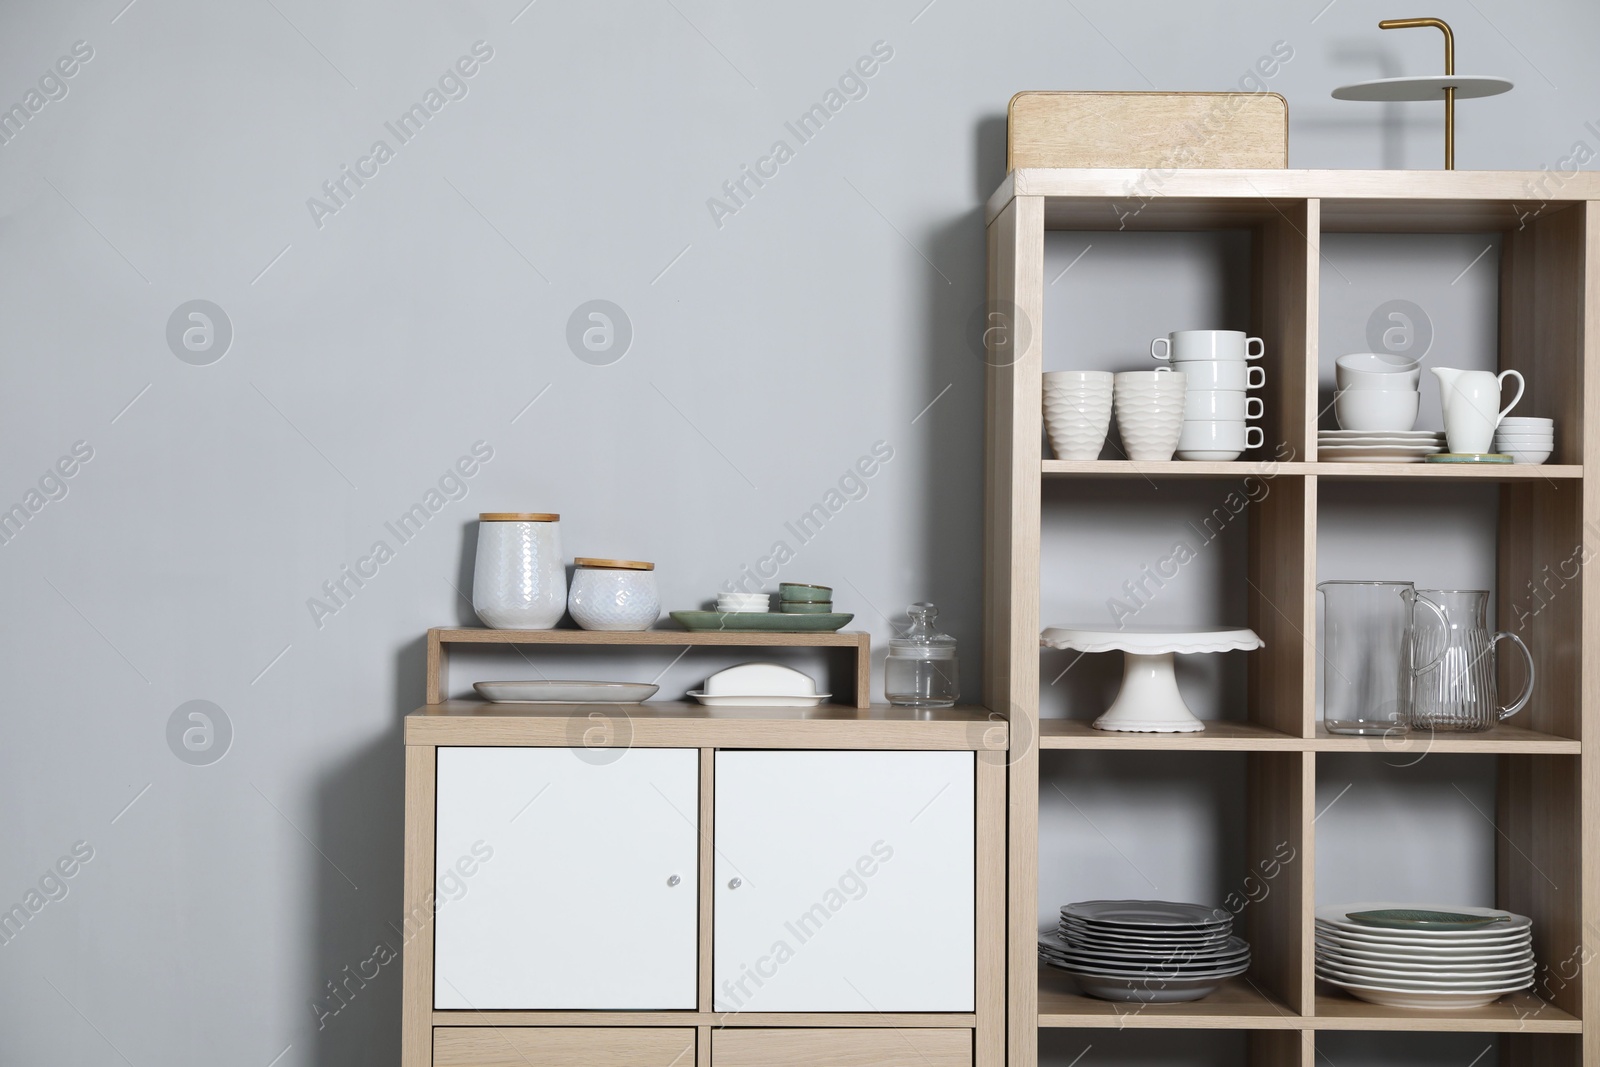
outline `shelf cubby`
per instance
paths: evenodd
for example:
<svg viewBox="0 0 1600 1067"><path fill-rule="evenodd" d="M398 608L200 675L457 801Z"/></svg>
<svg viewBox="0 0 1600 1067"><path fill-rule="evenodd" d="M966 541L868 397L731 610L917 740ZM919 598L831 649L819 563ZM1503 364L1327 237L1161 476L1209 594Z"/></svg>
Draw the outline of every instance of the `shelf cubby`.
<svg viewBox="0 0 1600 1067"><path fill-rule="evenodd" d="M1600 269L1600 177L1580 176L1545 204L1526 205L1525 174L1485 172L1170 171L1150 189L1135 171L1015 170L989 202L990 302L1029 327L1004 334L989 353L985 705L1011 717L1008 1066L1068 1063L1100 1032L1224 1033L1222 1062L1252 1064L1385 1063L1409 1049L1491 1049L1482 1065L1600 1063L1600 1035L1582 1021L1600 1012L1600 984L1579 963L1600 955L1599 838L1582 813L1600 809L1600 781L1584 749L1600 710L1600 664L1583 650L1600 626L1600 586L1588 567L1600 529L1600 494L1584 493L1584 474L1600 457ZM1196 857L1215 869L1291 841L1300 857L1238 921L1254 952L1251 974L1199 1002L1141 1007L1093 1000L1035 960L1036 919L1063 894L1053 786L1065 780L1074 798L1108 775L1140 806L1188 768L1219 760L1235 779L1202 804L1233 838L1225 853ZM1533 649L1538 680L1528 709L1482 733L1414 733L1375 738L1330 735L1320 727L1318 689L1319 578L1412 579L1420 586L1492 589L1494 628L1517 631ZM1335 272L1387 246L1419 261L1431 256L1464 280L1432 309L1444 320L1429 363L1522 372L1528 392L1515 413L1556 419L1556 452L1545 466L1479 466L1318 462L1315 446L1336 355L1366 349L1364 322L1377 296L1407 297L1405 270L1375 274L1352 298ZM1368 1005L1314 980L1316 861L1354 866L1356 842L1398 851L1432 833L1440 873L1472 867L1472 898L1534 917L1537 986L1475 1011L1429 1012ZM1229 463L1158 462L1054 460L1042 443L1040 372L1061 369L1136 369L1148 365L1148 337L1200 325L1247 329L1267 342L1266 446ZM1039 650L1040 628L1107 618L1104 602L1144 548L1250 478L1265 488L1185 580L1216 593L1209 606L1155 597L1131 624L1250 624L1266 647L1180 672L1179 684L1208 729L1190 735L1102 734L1089 724L1116 691L1120 658ZM1340 805L1323 812L1334 776L1398 777L1406 784L1338 833ZM1432 789L1450 788L1450 763L1470 769L1463 786L1481 810L1437 825L1396 814ZM1121 885L1085 864L1067 897L1214 892L1172 858L1160 892ZM1214 1048L1196 1045L1094 1047L1095 1062L1211 1062ZM1180 253L1141 290L1136 257L1164 247ZM1502 691L1521 688L1520 657L1502 657ZM1365 900L1407 880L1373 869ZM1122 848L1164 836L1163 819L1153 816ZM1210 309L1207 321L1171 321L1170 309ZM1344 897L1352 883L1325 867L1327 888ZM1416 890L1451 900L1450 886L1424 879Z"/></svg>

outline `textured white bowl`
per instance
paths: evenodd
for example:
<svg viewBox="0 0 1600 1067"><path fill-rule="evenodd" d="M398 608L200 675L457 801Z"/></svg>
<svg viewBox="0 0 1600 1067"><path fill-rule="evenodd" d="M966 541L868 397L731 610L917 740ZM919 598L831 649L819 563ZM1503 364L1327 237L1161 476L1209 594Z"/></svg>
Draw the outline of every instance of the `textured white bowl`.
<svg viewBox="0 0 1600 1067"><path fill-rule="evenodd" d="M1114 406L1125 453L1129 459L1148 462L1161 462L1171 460L1182 430L1187 379L1183 373L1167 371L1144 371L1116 373Z"/></svg>
<svg viewBox="0 0 1600 1067"><path fill-rule="evenodd" d="M1109 427L1112 408L1112 390L1108 382L1102 390L1070 399L1056 399L1047 396L1044 405L1044 422L1052 450L1058 459L1080 461L1097 459L1103 447Z"/></svg>

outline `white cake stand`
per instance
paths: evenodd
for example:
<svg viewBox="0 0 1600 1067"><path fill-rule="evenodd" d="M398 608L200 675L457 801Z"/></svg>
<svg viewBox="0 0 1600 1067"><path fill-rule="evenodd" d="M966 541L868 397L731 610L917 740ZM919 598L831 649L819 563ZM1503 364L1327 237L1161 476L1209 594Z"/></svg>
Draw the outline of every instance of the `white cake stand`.
<svg viewBox="0 0 1600 1067"><path fill-rule="evenodd" d="M1092 723L1096 729L1126 732L1202 732L1205 726L1187 707L1176 684L1173 655L1259 649L1265 644L1251 628L1221 629L1143 629L1105 630L1070 627L1049 627L1041 634L1041 646L1090 653L1121 651L1125 656L1123 684L1112 706Z"/></svg>

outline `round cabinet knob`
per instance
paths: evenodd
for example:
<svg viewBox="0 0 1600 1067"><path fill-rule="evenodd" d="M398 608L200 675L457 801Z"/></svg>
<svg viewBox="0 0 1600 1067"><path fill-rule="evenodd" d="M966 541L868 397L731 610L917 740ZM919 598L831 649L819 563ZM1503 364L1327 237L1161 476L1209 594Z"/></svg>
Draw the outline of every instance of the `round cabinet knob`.
<svg viewBox="0 0 1600 1067"><path fill-rule="evenodd" d="M674 874L667 879L667 885L670 887L677 887L681 882L681 876Z"/></svg>
<svg viewBox="0 0 1600 1067"><path fill-rule="evenodd" d="M742 879L738 877L733 877L728 884L728 888L731 890L736 890L743 884Z"/></svg>

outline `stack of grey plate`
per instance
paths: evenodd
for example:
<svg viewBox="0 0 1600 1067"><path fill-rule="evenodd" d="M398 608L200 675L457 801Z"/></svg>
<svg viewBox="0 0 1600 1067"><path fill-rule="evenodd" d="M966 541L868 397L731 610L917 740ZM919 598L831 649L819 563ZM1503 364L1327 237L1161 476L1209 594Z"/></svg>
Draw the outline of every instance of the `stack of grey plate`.
<svg viewBox="0 0 1600 1067"><path fill-rule="evenodd" d="M1039 952L1046 964L1070 973L1084 993L1110 1000L1161 1003L1196 1000L1215 991L1226 979L1246 972L1251 964L1248 944L1232 934L1232 915L1225 910L1196 904L1138 900L1080 902L1063 906L1057 933L1040 935Z"/></svg>

